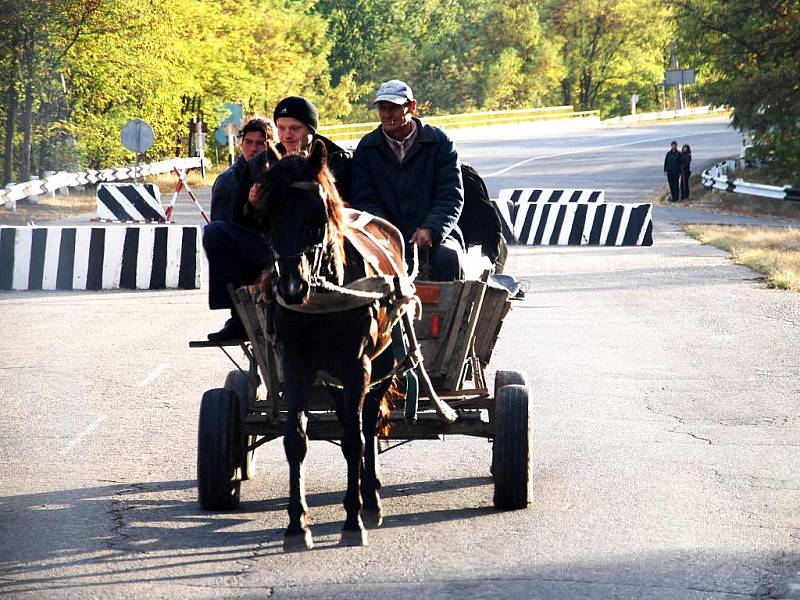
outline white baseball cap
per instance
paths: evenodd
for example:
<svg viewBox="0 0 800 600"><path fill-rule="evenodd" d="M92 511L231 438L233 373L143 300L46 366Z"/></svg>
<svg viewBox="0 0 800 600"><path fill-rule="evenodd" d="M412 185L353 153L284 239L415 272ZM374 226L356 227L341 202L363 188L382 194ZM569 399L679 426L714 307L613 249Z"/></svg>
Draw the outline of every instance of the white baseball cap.
<svg viewBox="0 0 800 600"><path fill-rule="evenodd" d="M391 80L382 84L379 88L372 104L374 105L382 101L386 101L401 105L414 100L414 96L410 87L404 82L400 80Z"/></svg>

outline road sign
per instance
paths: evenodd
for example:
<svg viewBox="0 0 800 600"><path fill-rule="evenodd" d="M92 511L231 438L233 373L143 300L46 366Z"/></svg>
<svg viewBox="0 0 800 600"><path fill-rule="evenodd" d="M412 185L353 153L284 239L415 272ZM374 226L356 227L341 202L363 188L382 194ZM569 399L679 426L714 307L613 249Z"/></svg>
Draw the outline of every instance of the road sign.
<svg viewBox="0 0 800 600"><path fill-rule="evenodd" d="M695 69L671 69L665 71L665 85L678 85L695 84Z"/></svg>
<svg viewBox="0 0 800 600"><path fill-rule="evenodd" d="M144 121L139 119L132 119L123 126L121 134L121 140L125 148L138 154L145 152L154 144L154 133L152 127Z"/></svg>
<svg viewBox="0 0 800 600"><path fill-rule="evenodd" d="M225 103L224 108L230 112L229 116L222 120L219 127L215 130L215 139L219 145L223 146L228 144L228 137L226 125L231 124L235 124L237 131L243 119L243 104Z"/></svg>

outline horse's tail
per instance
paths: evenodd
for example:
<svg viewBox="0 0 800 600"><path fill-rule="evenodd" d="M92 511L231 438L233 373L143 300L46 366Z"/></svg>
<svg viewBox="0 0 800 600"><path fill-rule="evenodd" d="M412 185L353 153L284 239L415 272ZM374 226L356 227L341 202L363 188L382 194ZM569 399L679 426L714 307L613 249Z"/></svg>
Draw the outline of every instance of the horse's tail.
<svg viewBox="0 0 800 600"><path fill-rule="evenodd" d="M390 418L391 412L396 406L397 400L403 398L404 394L399 389L397 377L393 377L386 391L383 395L379 402L377 429L379 437L388 438L390 430Z"/></svg>

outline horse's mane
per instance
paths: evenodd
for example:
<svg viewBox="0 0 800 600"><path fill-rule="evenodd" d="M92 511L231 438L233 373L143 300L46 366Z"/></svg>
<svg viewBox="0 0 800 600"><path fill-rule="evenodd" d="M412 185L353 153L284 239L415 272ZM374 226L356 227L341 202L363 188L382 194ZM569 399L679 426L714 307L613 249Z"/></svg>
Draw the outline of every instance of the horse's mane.
<svg viewBox="0 0 800 600"><path fill-rule="evenodd" d="M326 164L324 165L317 178L327 197L326 203L328 215L329 231L331 230L332 240L335 245L343 264L345 264L344 237L345 228L344 215L345 204L341 198L335 185L333 177Z"/></svg>

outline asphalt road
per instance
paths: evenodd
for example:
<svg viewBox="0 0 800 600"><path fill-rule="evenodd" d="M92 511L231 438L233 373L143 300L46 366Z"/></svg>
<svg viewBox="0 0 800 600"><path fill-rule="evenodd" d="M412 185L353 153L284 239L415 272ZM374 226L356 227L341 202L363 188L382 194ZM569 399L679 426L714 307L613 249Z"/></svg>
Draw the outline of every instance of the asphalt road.
<svg viewBox="0 0 800 600"><path fill-rule="evenodd" d="M491 366L528 371L534 400L535 502L527 511L494 512L487 442L463 438L409 444L382 456L386 520L365 548L338 548L345 466L338 447L313 442L306 468L316 550L288 555L281 551L288 474L279 440L259 450L259 478L244 484L241 511L214 515L199 510L194 486L197 412L203 390L221 385L231 365L218 350L189 350L186 343L220 326L223 317L206 310L204 291L68 293L0 293L0 487L0 595L11 598L495 598L791 598L800 577L800 530L798 525L800 368L795 354L800 340L800 300L797 294L766 290L752 271L732 264L722 252L687 239L675 224L692 216L668 206L657 217L653 248L513 248L508 269L532 284L526 299L516 304L502 332ZM737 153L738 138L718 120L611 129L538 130L517 128L459 134L462 154L490 176L492 191L513 185L605 188L608 202L649 200L662 184L661 162L670 139L691 140L697 162Z"/></svg>

